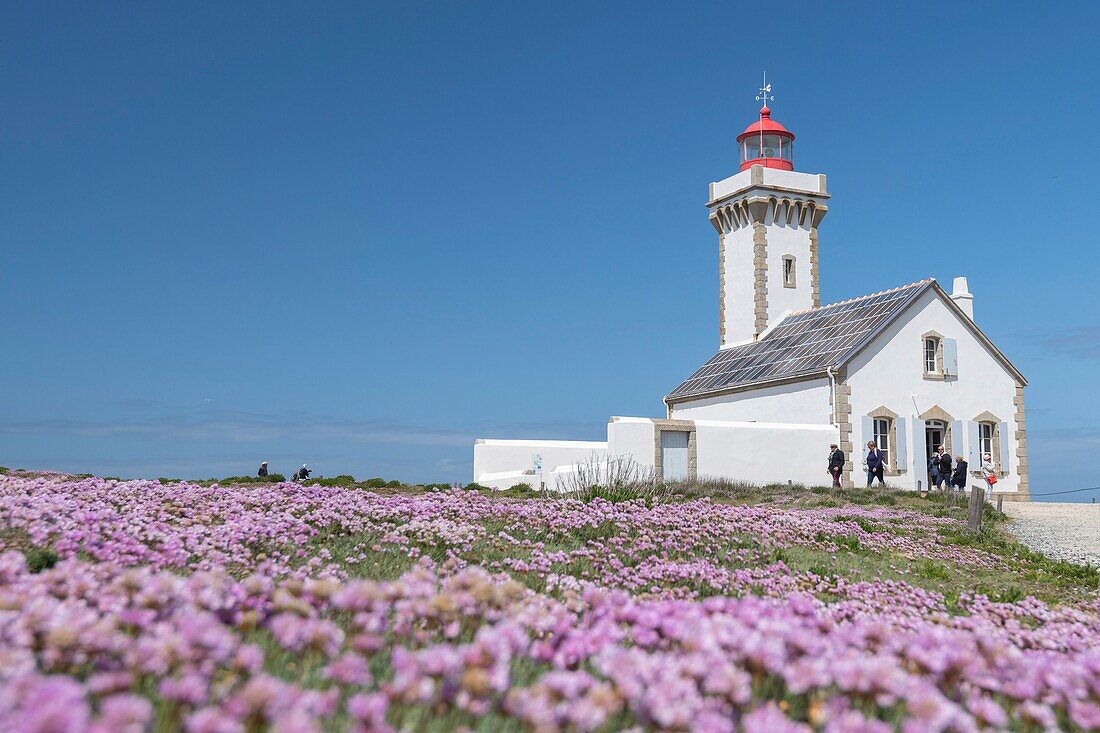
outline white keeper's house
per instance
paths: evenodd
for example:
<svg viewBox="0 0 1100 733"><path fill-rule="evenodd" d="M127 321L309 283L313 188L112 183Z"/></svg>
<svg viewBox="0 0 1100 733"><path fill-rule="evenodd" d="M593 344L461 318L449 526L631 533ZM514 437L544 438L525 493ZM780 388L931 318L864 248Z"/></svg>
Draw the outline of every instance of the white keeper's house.
<svg viewBox="0 0 1100 733"><path fill-rule="evenodd" d="M792 481L808 485L828 484L827 459L830 443L837 442L846 455L845 483L864 484L863 445L874 439L886 457L886 482L904 488L928 488L927 461L933 446L943 444L953 457L961 454L975 470L989 452L1000 476L994 491L1016 499L1028 499L1028 477L1024 391L1026 379L978 326L965 277L955 277L950 294L932 278L832 304L820 305L819 232L829 201L825 175L796 172L793 165L793 135L763 108L758 119L738 137L741 172L709 186L708 212L718 240L720 338L718 351L664 397L665 414L660 418L610 417L605 441L477 439L474 448L474 482L502 489L520 483L559 489L578 463L628 455L666 480L714 476L761 483ZM972 483L984 483L974 471Z"/></svg>

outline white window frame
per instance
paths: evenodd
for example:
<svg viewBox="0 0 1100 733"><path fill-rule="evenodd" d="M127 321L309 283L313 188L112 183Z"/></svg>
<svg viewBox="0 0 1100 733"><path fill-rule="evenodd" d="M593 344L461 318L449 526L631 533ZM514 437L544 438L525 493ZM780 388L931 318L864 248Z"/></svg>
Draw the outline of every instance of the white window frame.
<svg viewBox="0 0 1100 733"><path fill-rule="evenodd" d="M933 336L926 336L922 342L922 361L925 374L935 374L939 373L938 364L938 359L940 343L940 339Z"/></svg>
<svg viewBox="0 0 1100 733"><path fill-rule="evenodd" d="M875 417L872 422L872 427L873 439L881 454L886 465L892 466L890 447L890 436L892 425L892 419L884 417Z"/></svg>
<svg viewBox="0 0 1100 733"><path fill-rule="evenodd" d="M984 458L984 454L989 454L992 460L996 460L993 449L993 443L996 432L996 424L989 422L978 422L978 429L979 458Z"/></svg>

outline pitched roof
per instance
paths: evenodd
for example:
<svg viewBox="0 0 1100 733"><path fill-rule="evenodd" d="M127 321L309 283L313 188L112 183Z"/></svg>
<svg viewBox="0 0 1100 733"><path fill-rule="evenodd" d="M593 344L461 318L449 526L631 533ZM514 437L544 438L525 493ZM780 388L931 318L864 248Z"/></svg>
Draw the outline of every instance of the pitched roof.
<svg viewBox="0 0 1100 733"><path fill-rule="evenodd" d="M838 367L857 353L925 291L937 287L934 280L928 279L894 289L787 315L756 341L721 350L667 396L666 401L675 402L772 382L790 381L824 373L830 367Z"/></svg>

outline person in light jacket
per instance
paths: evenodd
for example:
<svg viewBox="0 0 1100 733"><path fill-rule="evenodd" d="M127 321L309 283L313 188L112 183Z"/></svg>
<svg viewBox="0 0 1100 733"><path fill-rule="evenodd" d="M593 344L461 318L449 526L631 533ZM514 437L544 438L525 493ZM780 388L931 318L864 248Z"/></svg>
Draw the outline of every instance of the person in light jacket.
<svg viewBox="0 0 1100 733"><path fill-rule="evenodd" d="M982 456L981 470L986 482L986 499L992 498L993 488L996 481L996 471L995 466L992 460L991 454L987 453Z"/></svg>
<svg viewBox="0 0 1100 733"><path fill-rule="evenodd" d="M951 479L951 485L960 491L965 492L967 480L968 463L961 455L956 457L955 467Z"/></svg>
<svg viewBox="0 0 1100 733"><path fill-rule="evenodd" d="M867 474L867 487L871 487L875 478L878 479L880 486L884 486L884 463L881 452L874 441L869 441L867 444L868 453L866 458Z"/></svg>

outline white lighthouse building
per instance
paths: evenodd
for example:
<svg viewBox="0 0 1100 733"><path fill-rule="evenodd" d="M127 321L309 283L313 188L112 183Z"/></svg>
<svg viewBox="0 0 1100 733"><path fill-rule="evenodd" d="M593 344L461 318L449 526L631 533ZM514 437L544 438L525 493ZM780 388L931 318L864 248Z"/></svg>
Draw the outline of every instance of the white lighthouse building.
<svg viewBox="0 0 1100 733"><path fill-rule="evenodd" d="M718 232L720 294L720 345L754 340L785 313L819 306L817 229L828 208L825 175L793 172L793 134L772 118L768 106L761 109L760 118L737 137L741 158L740 173L710 186L708 206L711 223Z"/></svg>
<svg viewBox="0 0 1100 733"><path fill-rule="evenodd" d="M999 478L995 490L1017 500L1028 497L1026 425L1024 407L1025 378L979 328L965 277L955 277L950 295L932 278L827 305L819 304L819 228L828 210L826 175L798 172L794 166L794 134L773 118L765 105L757 119L738 136L740 172L710 185L707 210L717 235L719 276L719 340L717 352L665 396L662 418L610 417L606 441L476 440L474 450L474 482L503 489L520 482L560 489L580 463L627 456L667 481L715 476L760 483L792 481L808 485L827 483L826 460L830 443L837 443L846 455L844 482L864 483L863 446L874 440L886 459L886 482L906 489L928 488L928 458L938 446L968 462L973 482L983 483L977 471L987 453Z"/></svg>

